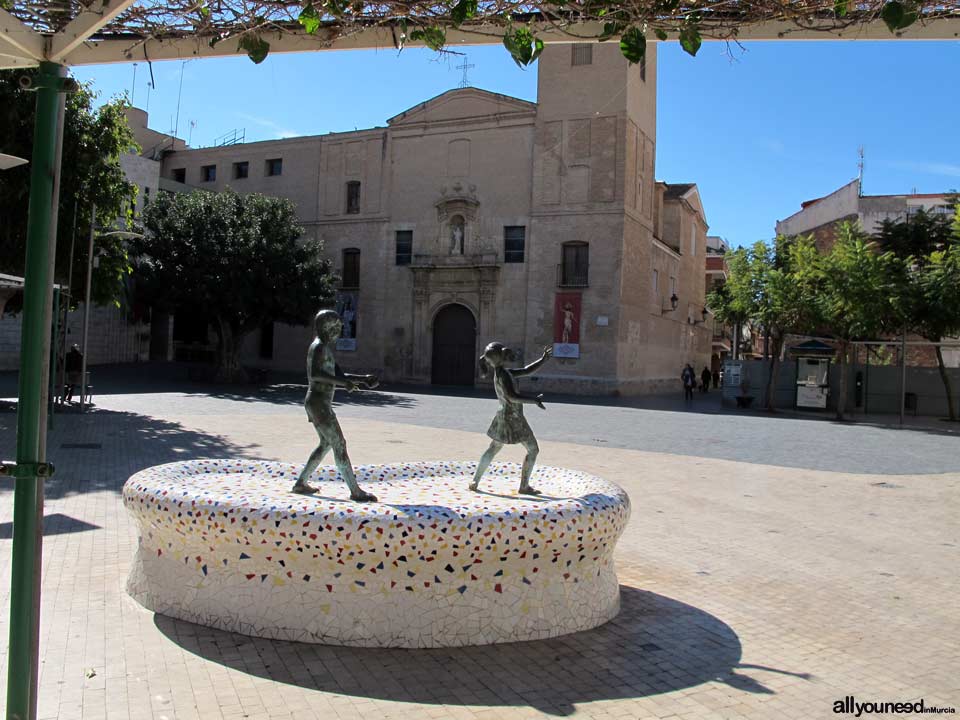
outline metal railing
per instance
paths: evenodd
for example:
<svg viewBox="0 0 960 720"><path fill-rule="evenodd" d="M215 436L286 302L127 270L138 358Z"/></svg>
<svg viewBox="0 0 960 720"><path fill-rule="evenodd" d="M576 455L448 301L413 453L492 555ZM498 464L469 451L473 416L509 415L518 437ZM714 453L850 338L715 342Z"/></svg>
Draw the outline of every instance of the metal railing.
<svg viewBox="0 0 960 720"><path fill-rule="evenodd" d="M562 263L557 265L557 286L564 288L583 288L589 286L589 264L564 264Z"/></svg>

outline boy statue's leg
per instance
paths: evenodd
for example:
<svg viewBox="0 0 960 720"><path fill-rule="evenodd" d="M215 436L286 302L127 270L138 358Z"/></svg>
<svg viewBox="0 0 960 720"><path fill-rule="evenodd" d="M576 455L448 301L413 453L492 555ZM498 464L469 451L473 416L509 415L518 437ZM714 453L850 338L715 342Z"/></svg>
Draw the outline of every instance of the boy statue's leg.
<svg viewBox="0 0 960 720"><path fill-rule="evenodd" d="M338 437L333 440L332 445L336 466L341 475L350 489L351 499L358 502L374 502L377 500L376 496L361 489L357 483L350 459L346 450L346 444L341 432L338 423L336 429Z"/></svg>
<svg viewBox="0 0 960 720"><path fill-rule="evenodd" d="M530 486L529 482L539 450L539 447L535 439L532 438L524 443L527 453L524 459L522 467L521 483L518 492L522 494L526 494L539 495L540 491Z"/></svg>
<svg viewBox="0 0 960 720"><path fill-rule="evenodd" d="M347 447L346 443L333 446L333 458L337 465L337 469L343 477L350 489L350 499L359 502L377 502L377 496L362 489L357 484L357 478L353 471L353 466L347 453Z"/></svg>
<svg viewBox="0 0 960 720"><path fill-rule="evenodd" d="M330 445L321 433L320 436L320 442L316 448L311 454L291 491L296 493L309 494L316 492L317 488L310 486L307 482L315 470L320 464L327 453L330 449Z"/></svg>
<svg viewBox="0 0 960 720"><path fill-rule="evenodd" d="M488 467L494 457L503 446L500 442L493 440L488 448L482 456L478 464L474 477L473 482L469 485L469 489L473 491L478 491L480 479Z"/></svg>

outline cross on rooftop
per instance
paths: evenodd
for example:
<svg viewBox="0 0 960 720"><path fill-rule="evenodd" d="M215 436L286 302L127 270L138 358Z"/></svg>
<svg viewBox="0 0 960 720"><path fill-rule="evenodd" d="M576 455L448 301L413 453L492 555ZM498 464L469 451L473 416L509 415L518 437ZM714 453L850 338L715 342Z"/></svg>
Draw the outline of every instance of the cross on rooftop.
<svg viewBox="0 0 960 720"><path fill-rule="evenodd" d="M460 88L465 88L470 86L468 75L468 70L476 65L468 63L468 59L467 56L464 56L464 62L460 65L455 67L463 71L463 75L461 81L459 85Z"/></svg>

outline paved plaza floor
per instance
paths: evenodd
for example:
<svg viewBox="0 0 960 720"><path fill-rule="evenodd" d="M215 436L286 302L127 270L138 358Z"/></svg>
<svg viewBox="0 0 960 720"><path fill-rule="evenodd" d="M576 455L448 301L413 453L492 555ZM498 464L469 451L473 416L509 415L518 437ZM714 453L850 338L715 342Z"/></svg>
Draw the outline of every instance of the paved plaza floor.
<svg viewBox="0 0 960 720"><path fill-rule="evenodd" d="M528 718L550 716L597 718L829 718L835 702L851 694L859 701L915 702L960 708L960 436L933 426L906 430L724 412L704 398L695 413L667 402L593 404L565 399L527 413L541 440L541 462L579 469L619 482L633 499L632 517L617 552L623 608L618 618L599 629L545 641L461 649L381 650L318 646L256 639L203 628L147 612L123 593L136 542L135 530L120 501L120 488L130 474L154 464L197 457L241 457L303 462L316 439L299 405L303 388L283 385L251 392L145 380L111 384L103 378L93 412L57 414L48 447L58 475L47 484L41 641L40 718L264 719L269 718ZM489 442L484 435L495 401L484 391L463 398L407 388L352 396L339 408L355 464L425 459L475 460ZM0 604L9 606L11 482L0 480ZM0 455L13 457L16 424L12 404L0 402ZM520 461L522 452L507 447L502 459ZM8 635L6 610L0 614L0 638Z"/></svg>

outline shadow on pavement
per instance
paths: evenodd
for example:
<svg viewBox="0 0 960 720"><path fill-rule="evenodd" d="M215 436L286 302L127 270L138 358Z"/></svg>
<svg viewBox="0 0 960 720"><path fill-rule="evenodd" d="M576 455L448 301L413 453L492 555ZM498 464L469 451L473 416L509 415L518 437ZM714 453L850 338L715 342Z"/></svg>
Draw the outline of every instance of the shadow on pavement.
<svg viewBox="0 0 960 720"><path fill-rule="evenodd" d="M154 624L169 640L205 660L270 680L337 694L431 705L478 705L495 707L525 704L551 716L573 715L577 704L600 700L639 698L716 681L745 692L772 694L762 683L736 671L740 668L784 673L772 668L740 665L741 645L736 633L718 618L689 605L643 590L621 585L622 610L616 618L597 629L547 640L475 647L412 650L328 646L250 638L155 614ZM785 673L808 679L808 674Z"/></svg>
<svg viewBox="0 0 960 720"><path fill-rule="evenodd" d="M178 423L129 412L94 409L87 413L73 417L74 423L60 425L48 438L48 456L55 468L55 475L45 481L45 498L52 499L77 494L107 490L118 492L131 475L147 467L180 460L203 458L240 458L263 459L255 453L257 445L241 446L221 436L189 429ZM8 445L12 454L16 422L14 413L0 416L1 451ZM0 495L12 491L12 483L0 483Z"/></svg>
<svg viewBox="0 0 960 720"><path fill-rule="evenodd" d="M48 536L96 530L102 527L59 513L54 513L43 517L43 535ZM12 521L0 523L0 539L12 539Z"/></svg>
<svg viewBox="0 0 960 720"><path fill-rule="evenodd" d="M261 386L211 386L198 390L190 388L188 392L191 397L201 396L243 402L263 402L280 405L302 406L307 389L307 384L289 383ZM412 408L418 404L416 398L392 394L379 389L370 391L360 390L350 393L340 389L335 394L334 405L373 406L391 406L403 408Z"/></svg>

